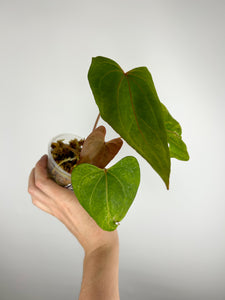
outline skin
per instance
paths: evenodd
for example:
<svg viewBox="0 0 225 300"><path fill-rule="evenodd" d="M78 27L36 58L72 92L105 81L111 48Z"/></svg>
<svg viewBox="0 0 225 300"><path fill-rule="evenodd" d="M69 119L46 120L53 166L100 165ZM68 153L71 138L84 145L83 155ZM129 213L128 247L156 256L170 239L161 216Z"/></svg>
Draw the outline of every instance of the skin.
<svg viewBox="0 0 225 300"><path fill-rule="evenodd" d="M48 177L47 166L48 157L45 154L37 163L31 172L29 178L28 191L31 196L33 204L40 209L52 215L62 222L77 239L84 250L83 275L80 293L79 300L101 300L105 299L112 300L119 300L118 276L119 262L119 242L117 230L110 232L102 230L82 207L73 192L58 185Z"/></svg>

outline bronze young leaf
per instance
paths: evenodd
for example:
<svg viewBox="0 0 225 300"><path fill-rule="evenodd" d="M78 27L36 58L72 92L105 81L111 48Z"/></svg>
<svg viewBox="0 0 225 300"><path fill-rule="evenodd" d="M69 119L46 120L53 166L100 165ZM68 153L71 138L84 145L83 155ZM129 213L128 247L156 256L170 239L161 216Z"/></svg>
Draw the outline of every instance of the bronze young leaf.
<svg viewBox="0 0 225 300"><path fill-rule="evenodd" d="M106 142L105 141L106 130L104 126L100 126L94 130L87 138L84 143L80 155L80 159L78 163L78 164L87 163L94 165L100 168L105 168L108 163L113 159L118 152L122 146L123 142L120 137Z"/></svg>

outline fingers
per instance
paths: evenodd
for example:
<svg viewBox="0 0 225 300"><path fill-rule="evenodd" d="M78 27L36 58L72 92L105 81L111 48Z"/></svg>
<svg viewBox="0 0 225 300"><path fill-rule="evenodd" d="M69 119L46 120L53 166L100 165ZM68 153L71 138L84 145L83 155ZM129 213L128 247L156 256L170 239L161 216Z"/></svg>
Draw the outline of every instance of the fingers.
<svg viewBox="0 0 225 300"><path fill-rule="evenodd" d="M48 197L40 190L39 190L35 184L35 179L34 172L35 174L35 169L32 169L32 170L29 177L28 186L28 191L30 194L32 198L32 203L36 206L44 211L49 213L52 214L52 212L46 204L43 204L47 201L49 201Z"/></svg>
<svg viewBox="0 0 225 300"><path fill-rule="evenodd" d="M31 173L29 180L29 193L35 195L35 198L42 199L48 201L47 203L50 204L50 202L54 202L54 205L62 204L62 202L78 202L74 193L74 192L58 185L53 180L49 178L47 168L47 159L48 159L47 155L44 155L37 163L35 167Z"/></svg>
<svg viewBox="0 0 225 300"><path fill-rule="evenodd" d="M45 155L38 161L35 167L31 172L29 179L28 187L28 191L32 198L32 203L36 206L44 211L49 213L54 216L60 220L65 224L69 220L67 220L69 212L72 209L75 215L82 210L80 205L73 191L67 189L58 185L52 180L48 177L47 164L47 156Z"/></svg>
<svg viewBox="0 0 225 300"><path fill-rule="evenodd" d="M52 215L61 221L77 238L85 249L90 249L94 245L104 242L105 238L105 232L102 231L87 212L81 205L73 192L59 186L48 177L47 164L47 156L43 156L37 163L35 167L31 172L29 177L28 190L31 195L33 204L44 211Z"/></svg>
<svg viewBox="0 0 225 300"><path fill-rule="evenodd" d="M65 194L71 195L70 191L58 185L52 180L49 178L47 168L47 163L48 159L47 155L44 155L37 163L35 167L34 174L35 180L35 184L39 189L41 191L49 197L55 199L65 197Z"/></svg>
<svg viewBox="0 0 225 300"><path fill-rule="evenodd" d="M28 184L28 191L33 197L38 198L42 198L47 196L36 186L35 181L35 168L33 168L30 174Z"/></svg>

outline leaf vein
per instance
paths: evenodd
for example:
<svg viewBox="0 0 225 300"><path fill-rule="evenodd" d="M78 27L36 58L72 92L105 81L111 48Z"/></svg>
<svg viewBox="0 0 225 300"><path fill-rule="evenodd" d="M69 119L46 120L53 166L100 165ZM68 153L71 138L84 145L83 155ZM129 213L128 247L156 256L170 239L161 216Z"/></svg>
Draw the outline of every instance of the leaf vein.
<svg viewBox="0 0 225 300"><path fill-rule="evenodd" d="M117 109L120 122L120 123L122 126L124 131L126 132L126 128L125 128L123 123L122 121L121 114L119 108L119 92L121 85L122 82L124 78L123 74L118 85L117 94L117 100L116 98L117 105Z"/></svg>
<svg viewBox="0 0 225 300"><path fill-rule="evenodd" d="M107 215L108 219L107 222L110 227L110 220L112 219L109 209L109 204L108 200L109 202L108 195L108 184L107 175L107 171L106 169L104 170L105 174L106 188L106 201Z"/></svg>
<svg viewBox="0 0 225 300"><path fill-rule="evenodd" d="M132 71L132 69L129 73L129 75L140 79L144 81L148 86L156 97L158 98L157 92L156 92L155 88L152 88L149 84L149 83L145 78L141 76L137 76L136 74L131 73Z"/></svg>
<svg viewBox="0 0 225 300"><path fill-rule="evenodd" d="M126 196L126 192L125 192L123 184L121 182L117 176L108 170L108 173L112 176L118 181L121 186L123 191L124 197Z"/></svg>
<svg viewBox="0 0 225 300"><path fill-rule="evenodd" d="M128 78L127 79L128 85L130 97L131 104L135 119L138 129L140 133L143 138L143 139L145 142L146 144L147 142L147 141L144 135L143 134L143 133L140 128L139 124L135 110L132 96L130 85Z"/></svg>
<svg viewBox="0 0 225 300"><path fill-rule="evenodd" d="M92 191L89 202L90 213L92 214L93 213L93 209L91 203L92 205L93 195L99 182L103 177L101 173L101 176L100 176L98 181L96 183Z"/></svg>

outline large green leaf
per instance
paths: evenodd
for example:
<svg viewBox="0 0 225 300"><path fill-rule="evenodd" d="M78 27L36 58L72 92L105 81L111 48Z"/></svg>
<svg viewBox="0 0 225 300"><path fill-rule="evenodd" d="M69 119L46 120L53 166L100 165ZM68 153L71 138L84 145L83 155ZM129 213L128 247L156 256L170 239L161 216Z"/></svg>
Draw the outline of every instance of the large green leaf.
<svg viewBox="0 0 225 300"><path fill-rule="evenodd" d="M180 125L170 114L165 106L161 102L162 108L164 121L166 129L169 146L170 156L180 160L186 161L189 160L189 154L188 154L186 145L182 140L182 136L181 138L182 133L182 129Z"/></svg>
<svg viewBox="0 0 225 300"><path fill-rule="evenodd" d="M78 200L84 208L102 229L109 231L115 230L118 225L118 222L122 220L126 214L135 197L140 181L140 171L138 162L135 157L128 156L121 160L109 169L101 169L93 165L84 163L77 166L73 170L71 179L74 192Z"/></svg>
<svg viewBox="0 0 225 300"><path fill-rule="evenodd" d="M88 75L89 82L96 102L99 108L101 116L106 122L110 124L115 131L131 146L148 161L153 168L161 177L168 188L169 186L170 164L170 157L165 127L162 112L161 104L158 98L151 75L146 67L137 68L125 73L117 63L110 59L102 57L97 57L92 60Z"/></svg>

